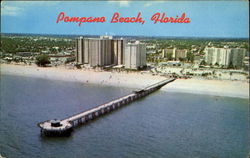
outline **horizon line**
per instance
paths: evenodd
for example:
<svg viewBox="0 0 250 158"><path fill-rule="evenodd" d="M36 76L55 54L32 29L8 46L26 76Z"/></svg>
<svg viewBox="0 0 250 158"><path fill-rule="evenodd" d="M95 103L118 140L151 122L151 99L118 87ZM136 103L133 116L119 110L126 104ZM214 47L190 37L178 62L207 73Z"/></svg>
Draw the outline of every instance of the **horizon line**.
<svg viewBox="0 0 250 158"><path fill-rule="evenodd" d="M205 36L166 36L162 35L164 36L156 35L106 35L109 36L122 36L127 37L125 36L132 37L152 37L169 38L207 38L212 39L210 38L225 39L248 39L249 41L249 37L227 37ZM0 34L17 34L24 35L22 34L39 35L47 35L54 36L52 35L57 36L100 36L105 35L105 33L103 34L55 34L51 33L53 34L47 33L18 33L10 32L12 33L8 32L1 32Z"/></svg>

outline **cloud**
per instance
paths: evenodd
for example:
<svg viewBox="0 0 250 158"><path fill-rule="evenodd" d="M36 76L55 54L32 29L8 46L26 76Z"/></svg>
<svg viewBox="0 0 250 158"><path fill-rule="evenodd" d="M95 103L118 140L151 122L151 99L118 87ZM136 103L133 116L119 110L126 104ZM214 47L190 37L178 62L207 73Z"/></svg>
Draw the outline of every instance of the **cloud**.
<svg viewBox="0 0 250 158"><path fill-rule="evenodd" d="M130 5L130 1L121 1L118 0L114 1L108 1L109 3L113 3L117 4L121 7L129 7Z"/></svg>
<svg viewBox="0 0 250 158"><path fill-rule="evenodd" d="M62 2L56 1L23 1L20 3L16 3L19 4L21 6L27 7L26 6L28 7L29 6L52 6L60 3Z"/></svg>
<svg viewBox="0 0 250 158"><path fill-rule="evenodd" d="M55 1L2 1L1 4L1 15L12 16L19 16L25 14L25 12L31 8L39 6L44 6L49 7L57 4L61 2Z"/></svg>
<svg viewBox="0 0 250 158"><path fill-rule="evenodd" d="M121 7L128 7L129 5L129 1L120 1L119 3Z"/></svg>
<svg viewBox="0 0 250 158"><path fill-rule="evenodd" d="M21 14L22 12L22 8L14 6L12 6L5 3L7 2L2 2L1 7L1 15L12 16L17 16Z"/></svg>
<svg viewBox="0 0 250 158"><path fill-rule="evenodd" d="M152 3L150 2L146 2L144 5L144 7L147 7L152 6Z"/></svg>
<svg viewBox="0 0 250 158"><path fill-rule="evenodd" d="M164 3L166 1L155 0L153 1L151 1L145 2L143 6L145 7L149 7L153 5L156 5L160 3Z"/></svg>

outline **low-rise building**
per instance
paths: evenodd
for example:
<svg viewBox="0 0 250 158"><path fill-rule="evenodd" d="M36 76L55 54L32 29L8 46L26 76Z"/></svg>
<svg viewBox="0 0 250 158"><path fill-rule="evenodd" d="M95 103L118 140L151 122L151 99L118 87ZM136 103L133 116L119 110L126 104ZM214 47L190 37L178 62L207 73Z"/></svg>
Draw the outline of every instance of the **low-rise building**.
<svg viewBox="0 0 250 158"><path fill-rule="evenodd" d="M167 58L171 57L172 58L174 51L174 49L170 48L166 48L162 50L162 58Z"/></svg>
<svg viewBox="0 0 250 158"><path fill-rule="evenodd" d="M187 50L185 49L178 49L174 48L173 55L172 57L176 60L180 60L182 58L183 59L187 57Z"/></svg>
<svg viewBox="0 0 250 158"><path fill-rule="evenodd" d="M173 59L176 60L180 60L181 58L183 59L187 57L187 50L185 49L169 48L165 48L167 49L163 49L162 52L162 57L164 58L168 58L169 60Z"/></svg>

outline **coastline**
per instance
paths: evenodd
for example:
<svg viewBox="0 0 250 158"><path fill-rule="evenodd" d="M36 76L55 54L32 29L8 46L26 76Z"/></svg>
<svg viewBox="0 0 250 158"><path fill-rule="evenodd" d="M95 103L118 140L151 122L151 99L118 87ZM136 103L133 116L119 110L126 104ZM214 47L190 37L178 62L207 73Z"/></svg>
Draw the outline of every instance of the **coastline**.
<svg viewBox="0 0 250 158"><path fill-rule="evenodd" d="M111 72L103 71L101 72L96 70L90 69L83 70L79 69L69 69L62 67L42 67L22 65L4 64L0 65L1 70L1 74L11 75L40 78L54 80L58 80L75 82L88 83L102 85L121 87L136 88L142 88L160 81L166 79L165 77L161 76L154 76L150 74L143 74L139 72L130 73L124 72ZM241 81L217 80L191 79L178 79L173 82L163 87L161 90L165 91L186 93L201 94L219 96L234 97L248 99L249 97L249 83Z"/></svg>

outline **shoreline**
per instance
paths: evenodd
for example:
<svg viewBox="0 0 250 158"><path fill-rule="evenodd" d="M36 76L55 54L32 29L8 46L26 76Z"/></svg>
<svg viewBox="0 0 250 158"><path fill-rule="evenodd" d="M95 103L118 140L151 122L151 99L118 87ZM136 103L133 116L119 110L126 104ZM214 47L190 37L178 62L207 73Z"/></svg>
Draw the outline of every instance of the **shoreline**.
<svg viewBox="0 0 250 158"><path fill-rule="evenodd" d="M40 78L52 80L57 80L74 82L87 83L101 85L120 87L135 88L143 88L150 85L160 81L166 79L165 77L161 76L154 76L150 74L143 74L139 72L130 73L122 72L112 72L102 71L102 72L91 69L86 70L76 69L69 69L62 67L42 67L22 65L4 64L0 64L1 74L20 76L29 77ZM165 86L160 89L164 91L185 93L200 94L218 96L232 97L248 99L249 97L249 83L241 81L215 80L193 79L178 79Z"/></svg>

